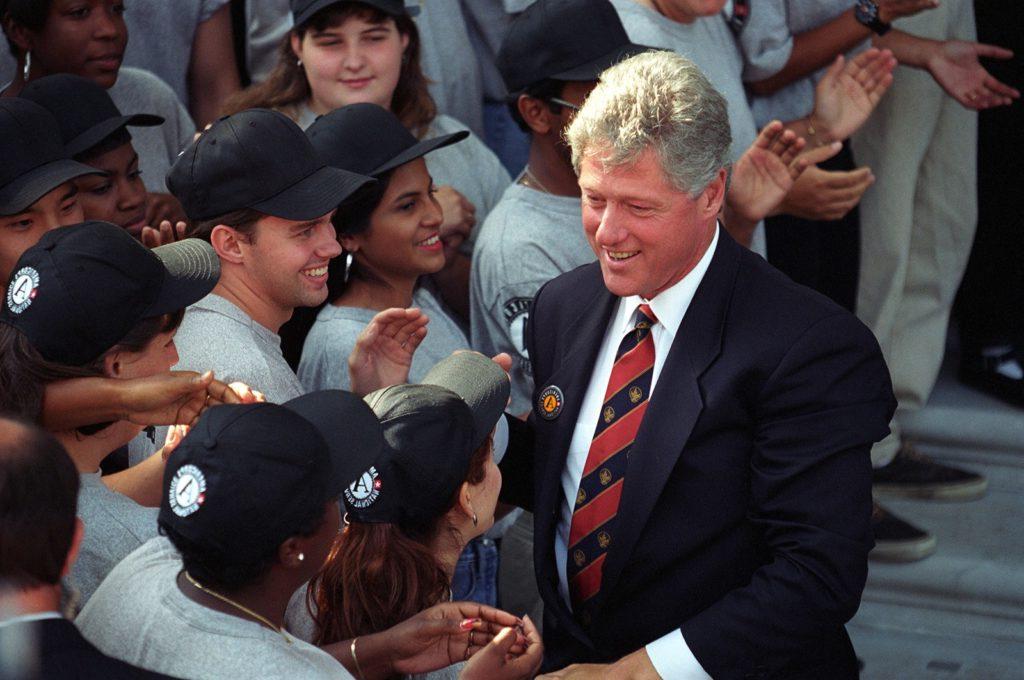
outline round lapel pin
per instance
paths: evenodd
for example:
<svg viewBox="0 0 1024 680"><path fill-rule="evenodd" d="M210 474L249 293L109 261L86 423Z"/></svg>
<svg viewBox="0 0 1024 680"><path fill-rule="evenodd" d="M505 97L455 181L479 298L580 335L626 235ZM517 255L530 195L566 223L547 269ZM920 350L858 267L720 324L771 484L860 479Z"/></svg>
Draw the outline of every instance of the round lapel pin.
<svg viewBox="0 0 1024 680"><path fill-rule="evenodd" d="M555 385L546 386L540 393L537 404L539 416L547 420L553 420L559 416L562 410L564 402L564 396L560 388Z"/></svg>

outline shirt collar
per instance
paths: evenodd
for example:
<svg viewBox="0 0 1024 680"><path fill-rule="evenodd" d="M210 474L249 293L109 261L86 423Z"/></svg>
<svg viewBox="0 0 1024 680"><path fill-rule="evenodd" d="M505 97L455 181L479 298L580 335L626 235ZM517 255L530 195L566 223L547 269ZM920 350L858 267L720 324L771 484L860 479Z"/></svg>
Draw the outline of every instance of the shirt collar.
<svg viewBox="0 0 1024 680"><path fill-rule="evenodd" d="M717 225L711 243L695 267L679 281L649 300L636 295L621 298L617 316L617 324L621 331L621 336L634 328L636 312L639 306L645 302L649 305L669 338L673 339L711 262L719 240L720 225Z"/></svg>

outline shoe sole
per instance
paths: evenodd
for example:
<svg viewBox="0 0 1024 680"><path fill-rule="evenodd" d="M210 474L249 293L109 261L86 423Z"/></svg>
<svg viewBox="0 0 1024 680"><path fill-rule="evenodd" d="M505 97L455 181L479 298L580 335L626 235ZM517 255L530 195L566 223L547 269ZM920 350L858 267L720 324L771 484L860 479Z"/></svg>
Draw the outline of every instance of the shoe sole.
<svg viewBox="0 0 1024 680"><path fill-rule="evenodd" d="M892 499L903 498L925 500L956 501L967 501L980 499L987 493L988 479L982 478L955 484L927 485L873 483L872 488L873 495L879 498Z"/></svg>
<svg viewBox="0 0 1024 680"><path fill-rule="evenodd" d="M869 554L869 559L873 561L892 563L907 563L921 560L933 554L936 550L937 542L934 536L930 535L914 541L896 542L891 543L883 542L876 544Z"/></svg>

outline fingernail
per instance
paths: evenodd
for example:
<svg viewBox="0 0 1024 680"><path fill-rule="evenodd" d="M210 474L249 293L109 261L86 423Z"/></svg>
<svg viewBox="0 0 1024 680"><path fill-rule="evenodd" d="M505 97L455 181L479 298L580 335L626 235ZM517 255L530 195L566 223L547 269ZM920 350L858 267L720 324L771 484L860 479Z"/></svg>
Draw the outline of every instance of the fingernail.
<svg viewBox="0 0 1024 680"><path fill-rule="evenodd" d="M460 622L460 629L466 631L473 629L474 625L481 620L478 618L467 618Z"/></svg>

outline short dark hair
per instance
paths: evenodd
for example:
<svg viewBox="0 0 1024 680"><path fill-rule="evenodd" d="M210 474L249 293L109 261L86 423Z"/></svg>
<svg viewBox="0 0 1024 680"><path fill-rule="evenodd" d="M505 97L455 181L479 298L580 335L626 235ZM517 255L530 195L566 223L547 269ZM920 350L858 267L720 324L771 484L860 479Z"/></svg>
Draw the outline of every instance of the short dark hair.
<svg viewBox="0 0 1024 680"><path fill-rule="evenodd" d="M8 42L10 53L17 58L21 56L21 51L15 44L8 33L8 27L10 23L17 23L34 32L40 32L45 26L53 0L0 0L0 22Z"/></svg>
<svg viewBox="0 0 1024 680"><path fill-rule="evenodd" d="M217 225L226 225L243 234L251 234L257 222L267 215L252 208L243 208L212 218L198 221L192 224L187 236L203 239L209 243L212 231Z"/></svg>
<svg viewBox="0 0 1024 680"><path fill-rule="evenodd" d="M58 583L74 536L79 476L74 464L62 446L52 435L24 421L0 414L0 587L22 589Z"/></svg>
<svg viewBox="0 0 1024 680"><path fill-rule="evenodd" d="M200 545L177 532L163 521L159 521L159 529L172 543L181 555L185 571L205 587L234 591L254 583L266 574L277 559L279 546L275 546L257 559L240 560L234 555L216 551L204 545ZM301 520L292 535L306 537L313 535L321 528L324 514L324 506L318 506ZM252 527L254 532L262 531L262 527Z"/></svg>
<svg viewBox="0 0 1024 680"><path fill-rule="evenodd" d="M518 100L520 96L524 95L544 101L552 112L556 114L561 112L562 106L549 101L551 97L561 97L566 81L550 79L544 79L528 86L521 91L509 96L508 105L511 116L517 125L522 131L530 134L531 130L519 111Z"/></svg>
<svg viewBox="0 0 1024 680"><path fill-rule="evenodd" d="M131 142L132 138L127 128L122 127L102 139L91 147L75 155L74 160L88 164L100 156Z"/></svg>

